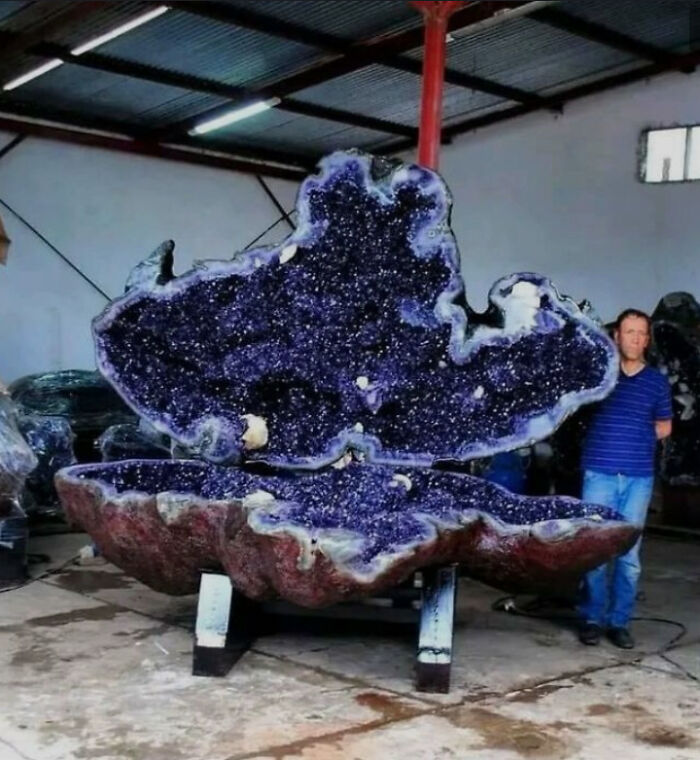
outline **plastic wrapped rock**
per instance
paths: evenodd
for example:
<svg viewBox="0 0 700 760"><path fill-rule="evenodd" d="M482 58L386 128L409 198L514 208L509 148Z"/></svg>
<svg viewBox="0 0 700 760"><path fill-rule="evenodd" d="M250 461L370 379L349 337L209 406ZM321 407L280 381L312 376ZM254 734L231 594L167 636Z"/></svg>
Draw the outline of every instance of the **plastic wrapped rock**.
<svg viewBox="0 0 700 760"><path fill-rule="evenodd" d="M671 385L674 411L672 436L664 445L661 461L661 475L666 482L674 486L700 486L700 349L700 305L690 293L674 292L661 299L652 316L652 355L659 369L666 374Z"/></svg>
<svg viewBox="0 0 700 760"><path fill-rule="evenodd" d="M22 436L17 425L17 411L10 397L0 390L0 516L6 513L13 505L18 506L27 476L37 465L36 457L27 443Z"/></svg>
<svg viewBox="0 0 700 760"><path fill-rule="evenodd" d="M140 420L139 424L126 423L112 426L103 432L97 441L103 463L128 459L171 459L171 450L170 439L154 430L149 424Z"/></svg>
<svg viewBox="0 0 700 760"><path fill-rule="evenodd" d="M37 459L37 466L29 475L26 481L26 490L24 503L27 513L33 516L52 516L61 512L58 498L53 481L58 470L76 463L73 447L74 436L68 420L62 417L29 414L18 416L18 427Z"/></svg>
<svg viewBox="0 0 700 760"><path fill-rule="evenodd" d="M201 568L223 566L237 588L251 598L260 599L278 595L297 604L317 607L382 591L409 576L412 571L429 564L459 562L470 576L510 591L564 588L586 571L628 548L637 538L639 528L623 521L609 509L564 497L522 497L478 478L428 470L352 463L347 468L297 474L286 472L264 475L192 461L142 461L73 466L59 473L56 482L69 518L87 530L108 559L155 589L173 594L194 592Z"/></svg>
<svg viewBox="0 0 700 760"><path fill-rule="evenodd" d="M26 376L11 384L9 390L21 416L62 417L67 421L74 436L74 451L79 461L96 461L99 457L94 442L106 428L112 425L135 421L135 415L102 377L96 371L80 370L63 370Z"/></svg>
<svg viewBox="0 0 700 760"><path fill-rule="evenodd" d="M607 337L569 298L562 297L545 277L526 273L503 278L491 288L488 311L478 316L466 304L455 243L449 225L451 199L437 174L417 166L390 163L357 153L339 153L322 160L320 173L304 181L298 197L298 229L279 246L243 252L230 261L207 261L180 277L173 276L173 244L167 242L129 276L126 294L109 305L93 324L99 369L134 410L160 430L211 462L229 464L248 458L283 467L318 468L341 458L350 447L363 452L369 462L425 466L444 459L463 460L513 449L548 435L577 406L602 398L613 388L617 371L616 351Z"/></svg>

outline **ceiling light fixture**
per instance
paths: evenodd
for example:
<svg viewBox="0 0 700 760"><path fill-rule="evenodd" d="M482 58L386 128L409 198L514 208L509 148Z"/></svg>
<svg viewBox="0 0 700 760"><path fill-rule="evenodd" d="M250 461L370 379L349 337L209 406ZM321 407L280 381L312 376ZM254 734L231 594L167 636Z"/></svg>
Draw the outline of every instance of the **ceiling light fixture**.
<svg viewBox="0 0 700 760"><path fill-rule="evenodd" d="M123 24L118 27L87 42L71 50L71 55L78 56L89 51L128 32L162 15L170 9L167 5L161 5Z"/></svg>
<svg viewBox="0 0 700 760"><path fill-rule="evenodd" d="M475 33L514 19L521 18L550 6L555 6L559 4L556 0L534 0L518 6L510 7L498 10L491 16L473 24L470 24L459 29L454 30L449 33L453 41L463 37L469 36Z"/></svg>
<svg viewBox="0 0 700 760"><path fill-rule="evenodd" d="M59 59L53 59L35 68L3 85L3 90L8 91L12 90L62 65L63 61Z"/></svg>
<svg viewBox="0 0 700 760"><path fill-rule="evenodd" d="M70 51L72 56L79 56L106 43L162 15L170 9L168 5L159 5L159 6L117 27L74 48ZM3 91L9 91L15 89L62 65L65 61L55 58L35 68L3 85Z"/></svg>
<svg viewBox="0 0 700 760"><path fill-rule="evenodd" d="M189 131L189 135L201 135L221 128L271 109L281 102L280 98L274 97L269 99L252 103L246 106L236 108L212 119L203 122Z"/></svg>

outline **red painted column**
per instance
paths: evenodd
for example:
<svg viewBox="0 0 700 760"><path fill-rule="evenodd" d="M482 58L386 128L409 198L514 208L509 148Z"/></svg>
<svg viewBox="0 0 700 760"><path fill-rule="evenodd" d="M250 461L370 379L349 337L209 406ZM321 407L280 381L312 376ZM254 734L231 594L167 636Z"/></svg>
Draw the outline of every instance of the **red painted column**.
<svg viewBox="0 0 700 760"><path fill-rule="evenodd" d="M425 26L425 41L419 137L418 163L432 169L438 169L441 136L442 106L447 28L448 18L455 11L466 4L465 0L412 0L411 4L423 13Z"/></svg>

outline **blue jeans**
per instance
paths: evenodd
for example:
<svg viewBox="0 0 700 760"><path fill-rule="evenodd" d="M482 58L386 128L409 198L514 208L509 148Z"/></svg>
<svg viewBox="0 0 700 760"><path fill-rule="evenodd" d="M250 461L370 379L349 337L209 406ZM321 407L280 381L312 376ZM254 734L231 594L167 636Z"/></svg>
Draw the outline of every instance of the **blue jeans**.
<svg viewBox="0 0 700 760"><path fill-rule="evenodd" d="M608 581L608 565L602 565L585 575L587 599L579 608L580 617L587 622L610 627L627 627L635 604L637 585L641 570L639 555L641 537L627 553L616 558L612 563L612 583L610 589ZM640 525L644 524L653 489L653 477L638 477L619 474L611 475L588 470L584 474L582 501L608 506L618 511L625 520Z"/></svg>

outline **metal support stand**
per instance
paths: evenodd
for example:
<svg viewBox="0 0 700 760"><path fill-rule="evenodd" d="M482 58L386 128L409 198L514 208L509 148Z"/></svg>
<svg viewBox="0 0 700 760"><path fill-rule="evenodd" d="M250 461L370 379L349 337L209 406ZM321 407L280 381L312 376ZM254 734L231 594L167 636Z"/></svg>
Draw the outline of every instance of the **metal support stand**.
<svg viewBox="0 0 700 760"><path fill-rule="evenodd" d="M419 691L444 693L449 690L456 586L456 567L438 567L422 570L422 589L417 587L414 579L383 596L318 610L304 608L282 601L260 603L252 602L233 589L228 576L222 573L208 571L202 572L196 620L192 675L223 677L251 646L261 631L275 630L268 622L276 618L278 628L280 619L300 622L306 629L315 621L322 621L324 630L346 630L352 625L369 623L375 634L378 625L419 626L419 637L416 674L416 687ZM418 597L422 598L422 604L418 610Z"/></svg>
<svg viewBox="0 0 700 760"><path fill-rule="evenodd" d="M418 691L445 693L449 692L453 644L453 626L457 581L456 566L429 568L423 571L423 589L416 673L416 687Z"/></svg>
<svg viewBox="0 0 700 760"><path fill-rule="evenodd" d="M258 612L257 605L234 590L227 575L215 572L203 571L201 577L194 640L192 674L198 676L210 676L221 677L226 676L233 665L251 646L257 635Z"/></svg>

